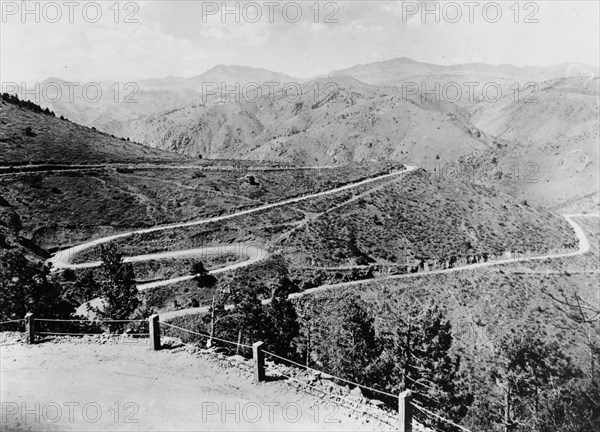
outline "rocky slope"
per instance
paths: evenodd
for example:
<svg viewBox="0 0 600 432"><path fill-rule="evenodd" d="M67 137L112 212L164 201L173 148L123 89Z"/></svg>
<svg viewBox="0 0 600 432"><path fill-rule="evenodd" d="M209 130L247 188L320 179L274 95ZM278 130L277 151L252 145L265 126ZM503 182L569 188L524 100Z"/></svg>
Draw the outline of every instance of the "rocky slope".
<svg viewBox="0 0 600 432"><path fill-rule="evenodd" d="M131 122L131 136L148 146L195 156L261 160L266 159L288 161L300 164L324 164L391 159L418 162L434 158L444 154L455 157L486 148L487 141L459 112L449 112L434 105L406 100L397 88L371 86L348 77L317 80L303 85L301 94L277 94L274 99L265 94L256 102L241 101L224 104L197 104Z"/></svg>
<svg viewBox="0 0 600 432"><path fill-rule="evenodd" d="M598 78L564 78L543 83L529 101L514 101L513 96L507 96L494 104L479 103L472 108L469 117L477 127L499 138L494 148L483 156L489 169L493 160L504 167L502 177L491 181L505 191L520 198L530 199L548 206L558 206L567 201L580 200L598 193L600 156L598 144L600 137L598 118L600 113ZM476 165L482 163L476 161L477 157L473 156L469 159Z"/></svg>

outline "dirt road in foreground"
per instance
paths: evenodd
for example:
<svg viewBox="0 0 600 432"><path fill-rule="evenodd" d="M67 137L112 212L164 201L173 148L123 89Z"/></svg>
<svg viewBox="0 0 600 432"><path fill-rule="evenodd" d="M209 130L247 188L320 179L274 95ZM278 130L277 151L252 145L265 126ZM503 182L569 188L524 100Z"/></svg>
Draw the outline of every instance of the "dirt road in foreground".
<svg viewBox="0 0 600 432"><path fill-rule="evenodd" d="M296 390L284 382L253 384L251 375L234 364L228 368L216 362L214 354L195 354L180 348L155 352L147 349L147 341L92 343L74 339L70 342L43 342L32 346L5 343L1 345L0 392L2 411L0 430L13 431L166 431L343 431L392 429L385 425L372 423L344 408Z"/></svg>

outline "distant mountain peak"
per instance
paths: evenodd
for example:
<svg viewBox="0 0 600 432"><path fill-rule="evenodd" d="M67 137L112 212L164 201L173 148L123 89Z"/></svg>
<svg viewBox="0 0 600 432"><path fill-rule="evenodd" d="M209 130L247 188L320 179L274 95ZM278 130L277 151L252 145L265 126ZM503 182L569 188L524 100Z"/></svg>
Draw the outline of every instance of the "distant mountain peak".
<svg viewBox="0 0 600 432"><path fill-rule="evenodd" d="M66 81L60 78L54 77L49 77L43 81L42 84L55 83L63 85Z"/></svg>

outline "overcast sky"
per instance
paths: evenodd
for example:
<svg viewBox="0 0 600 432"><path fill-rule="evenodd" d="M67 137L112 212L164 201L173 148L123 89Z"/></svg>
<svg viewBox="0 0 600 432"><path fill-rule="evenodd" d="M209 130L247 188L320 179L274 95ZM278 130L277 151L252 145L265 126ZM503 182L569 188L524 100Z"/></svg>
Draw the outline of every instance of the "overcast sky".
<svg viewBox="0 0 600 432"><path fill-rule="evenodd" d="M237 24L235 14L202 14L221 6L221 2L179 1L121 2L118 17L112 1L100 2L102 15L97 23L95 6L85 1L73 9L71 24L68 9L61 0L44 8L44 1L39 4L40 16L38 24L34 13L22 16L21 1L2 1L1 48L1 80L18 82L42 80L48 77L58 77L71 80L118 79L136 77L195 76L218 64L233 64L267 68L298 77L309 77L359 64L402 57L439 64L478 62L497 64L508 63L520 66L579 62L595 65L599 64L599 2L556 1L520 3L518 16L509 7L513 2L502 2L502 16L498 18L493 4L483 13L484 0L472 10L472 24L466 2L455 2L459 8L439 4L440 18L438 23L434 14L422 16L422 10L412 14L412 3L371 1L363 2L321 2L316 23L314 1L302 2L302 15L295 24L296 12L292 2L278 2L287 6L285 19L281 7L275 7L272 19L269 6L259 3L262 16L256 23L257 7L248 5ZM34 11L36 2L29 2L28 8ZM457 20L457 8L462 14L457 23L448 22ZM130 20L139 22L124 22L131 13Z"/></svg>

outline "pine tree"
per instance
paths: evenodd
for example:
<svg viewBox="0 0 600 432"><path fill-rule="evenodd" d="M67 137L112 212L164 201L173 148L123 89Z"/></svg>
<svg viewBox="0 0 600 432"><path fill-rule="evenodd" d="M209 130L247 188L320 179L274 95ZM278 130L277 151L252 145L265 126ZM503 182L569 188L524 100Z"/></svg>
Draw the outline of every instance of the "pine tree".
<svg viewBox="0 0 600 432"><path fill-rule="evenodd" d="M319 323L313 339L313 348L316 364L328 373L364 384L368 383L369 371L374 360L379 354L377 340L375 336L374 319L367 303L356 294L343 294L324 302Z"/></svg>
<svg viewBox="0 0 600 432"><path fill-rule="evenodd" d="M319 299L311 296L299 297L295 305L295 309L297 313L297 319L299 326L299 334L296 341L296 349L302 360L307 367L311 367L313 363L315 339L320 323L320 313L322 309Z"/></svg>
<svg viewBox="0 0 600 432"><path fill-rule="evenodd" d="M288 358L292 358L296 357L296 352L295 345L299 332L298 318L295 310L288 298L290 288L289 279L284 279L280 288L273 291L273 295L266 311L266 318L268 323L266 341L268 349L272 350L277 354Z"/></svg>
<svg viewBox="0 0 600 432"><path fill-rule="evenodd" d="M231 314L236 316L232 320L234 321L237 332L237 337L238 343L249 345L264 339L266 328L266 315L261 302L257 295L256 291L247 289L236 292L234 299L235 306ZM240 347L238 346L237 352L239 353Z"/></svg>
<svg viewBox="0 0 600 432"><path fill-rule="evenodd" d="M135 277L132 266L123 262L123 256L116 246L111 245L101 247L101 255L102 263L100 271L101 275L101 279L99 291L103 301L103 307L98 307L88 306L88 309L93 312L100 318L115 320L125 320L130 318L140 304L138 296L138 292L135 281ZM111 328L118 328L118 326L112 326Z"/></svg>
<svg viewBox="0 0 600 432"><path fill-rule="evenodd" d="M61 317L66 319L74 310L74 305L66 300L61 286L50 279L50 271L48 267L39 262L31 260L21 253L16 251L1 252L0 257L0 314L0 320L22 319L26 313L31 312L41 318Z"/></svg>
<svg viewBox="0 0 600 432"><path fill-rule="evenodd" d="M577 376L580 372L572 365L570 360L556 342L545 340L544 335L539 328L522 326L508 331L497 343L489 361L489 379L501 390L502 396L503 423L504 431L511 432L519 430L518 425L528 422L527 430L533 431L538 430L535 424L541 419L540 414L543 410L546 397L544 393L554 388L561 388L571 379Z"/></svg>
<svg viewBox="0 0 600 432"><path fill-rule="evenodd" d="M465 416L472 401L472 396L466 387L460 372L460 357L451 355L452 342L451 325L445 318L445 312L433 303L426 305L415 304L405 307L388 297L383 304L381 314L385 324L381 327L388 330L382 334L383 351L378 363L379 376L385 376L381 383L388 392L396 394L405 390L412 390L416 403L457 423ZM417 413L420 421L441 431L453 431L454 427L434 421Z"/></svg>

